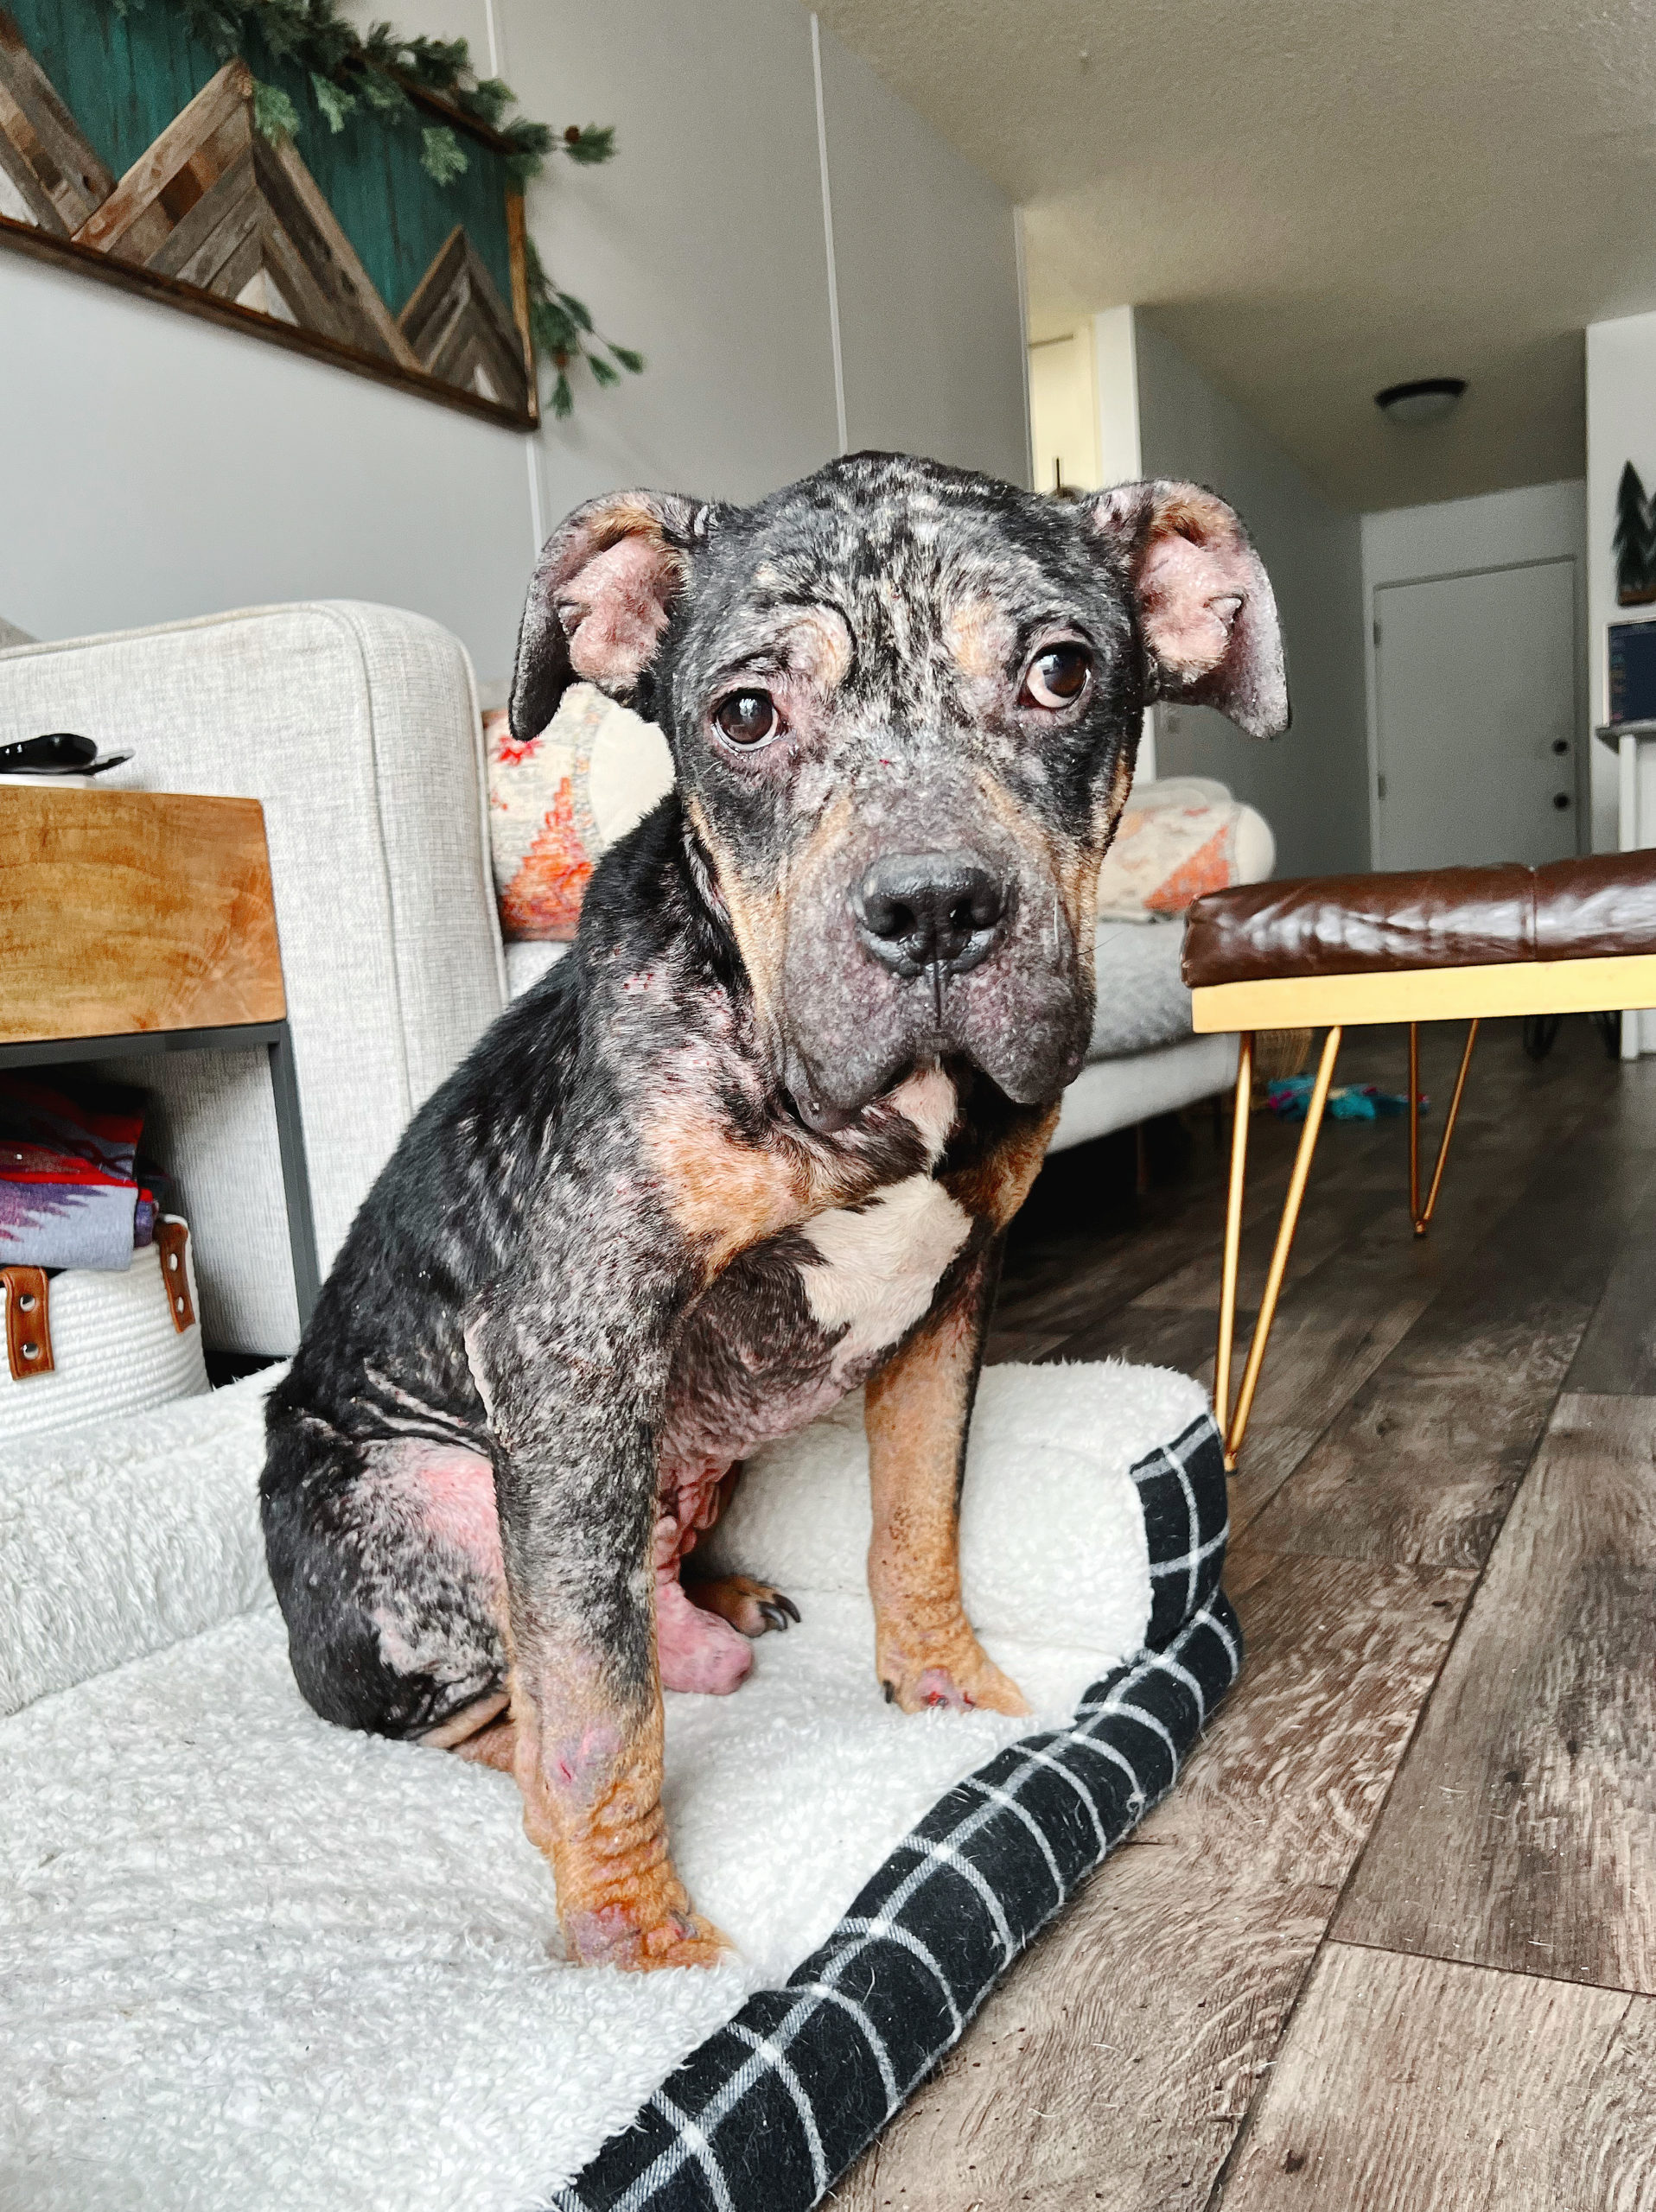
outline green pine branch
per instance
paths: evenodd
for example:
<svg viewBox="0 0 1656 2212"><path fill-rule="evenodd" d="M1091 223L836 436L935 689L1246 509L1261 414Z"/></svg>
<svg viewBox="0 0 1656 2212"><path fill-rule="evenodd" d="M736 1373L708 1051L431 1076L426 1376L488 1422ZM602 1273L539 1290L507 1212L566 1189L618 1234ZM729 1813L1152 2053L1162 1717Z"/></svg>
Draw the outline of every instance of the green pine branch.
<svg viewBox="0 0 1656 2212"><path fill-rule="evenodd" d="M646 365L642 353L607 339L596 331L591 314L581 300L553 286L532 240L525 240L532 331L538 356L551 362L557 372L550 397L551 410L556 418L565 418L573 411L574 394L568 372L572 365L583 361L596 385L604 389L621 382L615 363L632 374L642 373Z"/></svg>

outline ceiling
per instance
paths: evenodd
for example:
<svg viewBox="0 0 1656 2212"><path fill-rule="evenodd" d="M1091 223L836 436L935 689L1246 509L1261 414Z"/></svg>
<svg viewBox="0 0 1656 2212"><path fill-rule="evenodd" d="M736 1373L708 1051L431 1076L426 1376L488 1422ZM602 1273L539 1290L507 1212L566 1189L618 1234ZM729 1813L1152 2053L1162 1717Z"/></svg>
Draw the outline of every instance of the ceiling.
<svg viewBox="0 0 1656 2212"><path fill-rule="evenodd" d="M1342 505L1367 511L1579 475L1584 467L1583 327L1592 321L1656 308L1656 0L816 0L821 17L952 143L1024 206L1032 338L1060 333L1087 310L1133 302ZM1386 423L1372 403L1375 391L1406 378L1464 375L1468 394L1447 425L1410 432Z"/></svg>

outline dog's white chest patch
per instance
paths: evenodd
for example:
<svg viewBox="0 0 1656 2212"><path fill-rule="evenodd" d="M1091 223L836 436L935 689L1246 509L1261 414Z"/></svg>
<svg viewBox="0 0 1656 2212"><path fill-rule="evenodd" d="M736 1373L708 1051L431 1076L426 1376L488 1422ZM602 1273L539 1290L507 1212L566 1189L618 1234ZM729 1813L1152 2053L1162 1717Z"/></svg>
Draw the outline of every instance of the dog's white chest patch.
<svg viewBox="0 0 1656 2212"><path fill-rule="evenodd" d="M846 1332L834 1346L833 1361L837 1373L863 1364L905 1334L929 1307L939 1281L971 1233L971 1217L942 1185L927 1175L917 1174L882 1192L857 1211L833 1211L815 1217L802 1231L824 1262L801 1269L805 1292L813 1318L827 1332Z"/></svg>

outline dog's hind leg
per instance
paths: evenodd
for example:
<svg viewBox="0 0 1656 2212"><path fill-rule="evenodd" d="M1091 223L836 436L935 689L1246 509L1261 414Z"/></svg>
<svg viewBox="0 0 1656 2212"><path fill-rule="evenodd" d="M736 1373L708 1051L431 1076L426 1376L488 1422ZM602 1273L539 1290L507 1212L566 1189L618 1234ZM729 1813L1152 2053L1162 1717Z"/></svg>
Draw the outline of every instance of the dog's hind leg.
<svg viewBox="0 0 1656 2212"><path fill-rule="evenodd" d="M458 1743L487 1725L505 1707L504 1580L490 1460L462 1446L410 1436L356 1442L302 1414L273 1421L262 1497L268 1560L287 1624L296 1681L312 1707L334 1724L392 1736Z"/></svg>

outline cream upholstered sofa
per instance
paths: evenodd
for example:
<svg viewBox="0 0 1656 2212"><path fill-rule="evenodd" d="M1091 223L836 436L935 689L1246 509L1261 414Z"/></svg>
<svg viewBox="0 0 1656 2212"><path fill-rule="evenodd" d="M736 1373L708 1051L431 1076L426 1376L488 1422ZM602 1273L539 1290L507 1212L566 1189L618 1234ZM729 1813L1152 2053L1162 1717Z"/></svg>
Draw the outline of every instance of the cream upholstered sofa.
<svg viewBox="0 0 1656 2212"><path fill-rule="evenodd" d="M368 1186L414 1110L462 1058L513 994L545 969L558 947L501 945L493 888L477 685L464 647L436 623L405 612L353 602L312 602L241 611L145 630L0 650L0 742L53 729L75 729L136 756L106 779L111 786L252 796L264 803L321 1261L326 1269ZM263 1053L252 1051L101 1065L104 1073L155 1092L150 1147L175 1172L194 1236L205 1339L220 1351L282 1354L298 1333L274 1119ZM1099 1015L1091 1060L1066 1096L1057 1143L1075 1144L1217 1092L1232 1079L1234 1040L1192 1036L1179 979L1177 925L1107 925L1099 933Z"/></svg>

